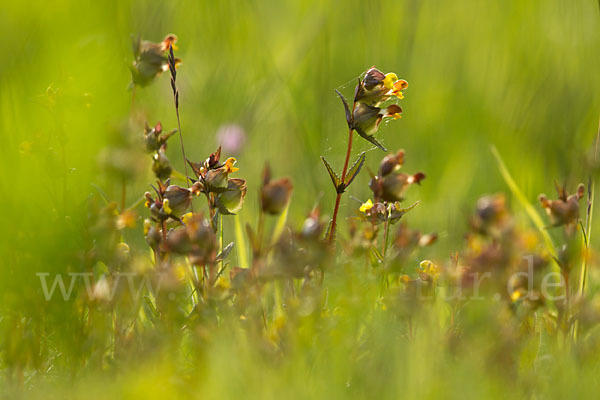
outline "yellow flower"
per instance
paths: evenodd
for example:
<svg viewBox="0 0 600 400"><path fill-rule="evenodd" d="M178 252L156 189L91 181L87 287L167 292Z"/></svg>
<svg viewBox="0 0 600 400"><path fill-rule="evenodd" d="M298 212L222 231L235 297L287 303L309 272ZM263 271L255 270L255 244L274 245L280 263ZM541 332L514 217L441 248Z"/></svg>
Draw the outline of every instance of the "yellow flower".
<svg viewBox="0 0 600 400"><path fill-rule="evenodd" d="M392 72L391 72L387 74L386 74L384 79L383 82L384 86L388 89L390 90L394 88L394 83L399 80L396 74Z"/></svg>
<svg viewBox="0 0 600 400"><path fill-rule="evenodd" d="M385 75L383 82L384 87L390 91L389 94L397 97L400 99L404 98L402 91L407 88L408 82L404 80L400 80L395 73L389 73Z"/></svg>
<svg viewBox="0 0 600 400"><path fill-rule="evenodd" d="M187 226L193 220L194 216L195 215L191 212L189 212L185 214L181 217L183 223Z"/></svg>
<svg viewBox="0 0 600 400"><path fill-rule="evenodd" d="M239 170L239 168L233 166L238 161L233 157L231 157L227 159L224 165L225 169L225 170L227 173L231 173L235 172Z"/></svg>
<svg viewBox="0 0 600 400"><path fill-rule="evenodd" d="M173 212L171 208L170 207L170 203L169 199L166 199L163 201L162 208L166 214L170 215Z"/></svg>
<svg viewBox="0 0 600 400"><path fill-rule="evenodd" d="M431 261L429 260L423 260L420 264L420 268L423 273L435 279L439 276L440 272L440 268Z"/></svg>
<svg viewBox="0 0 600 400"><path fill-rule="evenodd" d="M510 294L511 300L514 302L518 301L522 296L523 298L523 294L521 290L518 289L516 290Z"/></svg>
<svg viewBox="0 0 600 400"><path fill-rule="evenodd" d="M368 198L367 202L364 203L360 206L359 211L365 213L373 207L373 204L370 198L369 200Z"/></svg>

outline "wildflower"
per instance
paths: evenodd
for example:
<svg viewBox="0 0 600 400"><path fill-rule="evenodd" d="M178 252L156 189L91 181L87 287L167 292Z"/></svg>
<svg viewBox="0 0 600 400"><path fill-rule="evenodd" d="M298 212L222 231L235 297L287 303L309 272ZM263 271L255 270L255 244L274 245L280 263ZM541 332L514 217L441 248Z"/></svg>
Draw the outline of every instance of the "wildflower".
<svg viewBox="0 0 600 400"><path fill-rule="evenodd" d="M559 197L557 200L550 200L543 194L539 195L539 200L543 208L544 208L552 223L552 226L569 225L576 223L579 218L579 201L584 195L584 185L580 184L577 188L577 192L569 196L564 187L555 186Z"/></svg>
<svg viewBox="0 0 600 400"><path fill-rule="evenodd" d="M244 129L240 125L234 124L229 124L225 125L222 125L218 130L216 135L219 145L223 147L224 151L231 154L237 154L241 151L244 146L246 139L246 135Z"/></svg>
<svg viewBox="0 0 600 400"><path fill-rule="evenodd" d="M365 213L366 213L373 208L373 204L371 200L372 199L369 199L361 205L359 209L360 212Z"/></svg>
<svg viewBox="0 0 600 400"><path fill-rule="evenodd" d="M212 263L215 261L217 249L217 243L215 235L210 225L209 221L199 214L195 214L188 219L188 223L183 227L170 231L167 237L166 245L169 251L178 254L186 255L192 264L197 265L204 265Z"/></svg>
<svg viewBox="0 0 600 400"><path fill-rule="evenodd" d="M190 205L194 195L198 195L198 189L195 183L190 189L168 184L169 180L164 184L158 180L158 188L153 187L157 195L157 199L154 199L148 191L145 194L146 201L145 206L150 209L151 214L156 220L163 221L171 218L181 222L181 217Z"/></svg>
<svg viewBox="0 0 600 400"><path fill-rule="evenodd" d="M231 157L227 159L224 165L225 170L228 174L231 173L235 172L239 170L239 168L235 167L234 166L237 161L234 157Z"/></svg>
<svg viewBox="0 0 600 400"><path fill-rule="evenodd" d="M404 99L402 91L408 87L408 82L404 80L399 79L395 73L384 74L375 67L371 67L366 73L363 79L356 88L354 101L371 106L376 106L386 101L392 97L396 97L399 99Z"/></svg>
<svg viewBox="0 0 600 400"><path fill-rule="evenodd" d="M173 34L168 34L162 42L156 43L149 41L143 40L139 37L133 40L133 51L135 59L131 67L132 79L132 86L144 87L151 83L163 72L169 70L167 52L177 42L177 37ZM181 60L175 59L175 65L179 64Z"/></svg>
<svg viewBox="0 0 600 400"><path fill-rule="evenodd" d="M246 195L247 189L246 182L244 179L234 178L227 181L227 190L219 193L216 199L216 204L220 213L225 215L237 213L241 208Z"/></svg>
<svg viewBox="0 0 600 400"><path fill-rule="evenodd" d="M353 116L354 128L360 133L368 135L372 135L378 131L380 124L384 118L390 118L397 119L401 118L402 108L395 104L389 106L383 109L375 106L371 106L363 103L357 103L353 112Z"/></svg>
<svg viewBox="0 0 600 400"><path fill-rule="evenodd" d="M152 170L157 178L160 180L165 180L169 178L172 172L172 168L170 162L165 153L165 149L164 146L153 155Z"/></svg>
<svg viewBox="0 0 600 400"><path fill-rule="evenodd" d="M440 267L435 264L429 260L425 260L420 263L419 268L419 273L421 280L426 281L434 281L438 279L440 275Z"/></svg>
<svg viewBox="0 0 600 400"><path fill-rule="evenodd" d="M223 164L220 164L221 151L221 147L219 147L216 152L212 153L204 162L199 163L195 163L188 160L188 164L191 166L196 176L196 182L200 182L197 186L202 191L206 193L221 193L228 190L229 174L236 172L240 169L234 166L238 160L232 157L228 158Z"/></svg>
<svg viewBox="0 0 600 400"><path fill-rule="evenodd" d="M400 201L404 200L404 194L409 186L413 184L419 184L425 177L424 173L419 172L418 174L410 175L403 173L395 174L391 174L384 176L373 176L369 184L369 185L376 199L392 202Z"/></svg>
<svg viewBox="0 0 600 400"><path fill-rule="evenodd" d="M481 197L477 202L475 215L471 219L471 226L476 232L486 234L497 234L511 227L512 222L506 206L506 200L503 194L497 194L497 195Z"/></svg>
<svg viewBox="0 0 600 400"><path fill-rule="evenodd" d="M117 229L121 230L127 228L134 228L136 224L137 214L134 210L126 209L118 215L116 225Z"/></svg>
<svg viewBox="0 0 600 400"><path fill-rule="evenodd" d="M144 145L146 152L151 153L157 151L162 148L166 146L167 141L171 136L177 132L176 128L168 133L163 134L162 124L159 122L153 127L151 127L146 123L144 130Z"/></svg>
<svg viewBox="0 0 600 400"><path fill-rule="evenodd" d="M389 154L384 157L380 164L379 171L379 176L383 177L387 175L400 169L404 162L404 150L400 150L395 154Z"/></svg>
<svg viewBox="0 0 600 400"><path fill-rule="evenodd" d="M157 228L155 224L154 225L150 219L144 219L144 235L147 242L151 248L156 249L158 248L160 243L162 239L161 234Z"/></svg>
<svg viewBox="0 0 600 400"><path fill-rule="evenodd" d="M293 186L291 182L288 178L282 178L271 182L270 173L270 169L268 165L264 168L263 177L263 184L260 191L261 207L263 211L269 214L274 215L280 214L284 210L288 203L293 189Z"/></svg>

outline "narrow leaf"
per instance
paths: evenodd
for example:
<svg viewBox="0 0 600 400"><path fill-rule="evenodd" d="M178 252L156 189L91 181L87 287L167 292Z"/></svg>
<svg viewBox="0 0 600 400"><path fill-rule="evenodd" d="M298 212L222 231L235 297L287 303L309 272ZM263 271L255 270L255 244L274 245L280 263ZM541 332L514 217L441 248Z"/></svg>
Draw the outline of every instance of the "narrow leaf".
<svg viewBox="0 0 600 400"><path fill-rule="evenodd" d="M337 90L335 90L335 91L342 101L344 106L347 123L349 128L352 129L354 124L353 123L353 117L346 100L342 94Z"/></svg>
<svg viewBox="0 0 600 400"><path fill-rule="evenodd" d="M248 268L249 266L247 252L247 246L244 234L243 235L243 230L239 215L234 215L235 229L235 234L236 242L238 242L237 250L238 256L238 262L242 268Z"/></svg>
<svg viewBox="0 0 600 400"><path fill-rule="evenodd" d="M340 186L342 182L341 181L341 180L335 172L327 161L324 156L321 156L321 159L326 167L331 179L333 184L336 189L337 190Z"/></svg>
<svg viewBox="0 0 600 400"><path fill-rule="evenodd" d="M235 242L230 242L216 257L216 261L221 261L227 258L229 254L233 248L235 244Z"/></svg>
<svg viewBox="0 0 600 400"><path fill-rule="evenodd" d="M495 146L491 146L491 150L497 162L499 170L505 182L513 194L519 201L534 224L542 236L546 244L547 249L555 259L555 247L551 238L545 227L543 220L533 206L522 192L510 174L499 153Z"/></svg>
<svg viewBox="0 0 600 400"><path fill-rule="evenodd" d="M291 202L288 202L286 206L283 211L278 218L273 232L271 243L274 244L278 241L282 234L284 230L287 219L289 206Z"/></svg>
<svg viewBox="0 0 600 400"><path fill-rule="evenodd" d="M362 152L358 157L354 163L352 165L348 171L346 176L344 182L345 187L348 187L360 171L365 161L366 155L365 156L366 152Z"/></svg>
<svg viewBox="0 0 600 400"><path fill-rule="evenodd" d="M359 135L380 149L386 152L387 152L387 149L381 144L377 141L373 135L370 135L365 132L360 128L356 126L354 128Z"/></svg>

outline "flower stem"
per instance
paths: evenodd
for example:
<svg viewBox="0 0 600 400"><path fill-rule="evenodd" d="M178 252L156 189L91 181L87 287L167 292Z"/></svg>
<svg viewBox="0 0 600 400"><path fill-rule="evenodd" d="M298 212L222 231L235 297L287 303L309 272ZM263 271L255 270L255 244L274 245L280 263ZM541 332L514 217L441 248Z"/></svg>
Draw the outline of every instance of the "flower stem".
<svg viewBox="0 0 600 400"><path fill-rule="evenodd" d="M335 239L335 233L337 221L337 217L339 209L342 193L338 193L336 199L332 221L331 229L330 230L328 239L329 243L333 243ZM353 130L351 127L348 134L348 144L345 161L341 177L342 182L345 180L352 148Z"/></svg>
<svg viewBox="0 0 600 400"><path fill-rule="evenodd" d="M384 224L384 237L383 244L382 255L385 259L386 251L388 246L389 228L389 211Z"/></svg>

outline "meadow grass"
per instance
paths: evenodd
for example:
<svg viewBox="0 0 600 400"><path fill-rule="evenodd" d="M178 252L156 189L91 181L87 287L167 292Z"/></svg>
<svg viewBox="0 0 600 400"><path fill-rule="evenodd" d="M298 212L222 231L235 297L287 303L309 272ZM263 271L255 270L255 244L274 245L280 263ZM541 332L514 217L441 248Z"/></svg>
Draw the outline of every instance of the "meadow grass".
<svg viewBox="0 0 600 400"><path fill-rule="evenodd" d="M0 24L4 60L0 66L0 161L3 222L0 232L0 393L7 398L405 398L592 398L598 390L599 320L598 228L593 213L598 166L596 152L600 103L600 13L596 1L402 1L184 2L150 3L138 1L77 2L66 0L48 4L40 1L3 3ZM401 120L382 123L375 138L390 151L384 152L355 133L347 161L348 125L336 90L352 104L354 88L372 65L408 81ZM168 164L173 185L195 191L193 210L211 221L186 224L190 235L203 234L202 246L167 235L184 229L175 219L143 207L147 190L156 203L157 171ZM224 126L245 136L239 147L225 152L213 169L224 168L229 156L238 160L227 168L244 204L235 217L224 215L222 192L197 187L186 176L205 182L194 170L217 149ZM173 57L182 58L171 87L168 69L146 86L128 90L134 58L130 35L158 43L171 31L179 36ZM426 180L402 189L402 208L380 197L384 209L358 210L370 198L377 204L377 191L369 185L385 156L403 148L405 157L394 174L425 172ZM166 276L159 294L143 290L137 301L124 284L111 301L98 280L105 273L133 273L136 287L145 276L155 285L161 272ZM38 273L47 273L49 284L57 274L89 273L96 299L90 300L82 277L67 301L58 294L46 301ZM535 267L534 290L539 293L544 276L555 270L570 287L554 286L542 302L527 299L527 284L510 276L527 270L526 256ZM320 156L341 176L364 151L364 164L342 196L335 192ZM177 128L167 147L144 152L144 136L161 121L163 136ZM555 182L577 198L577 184L585 183L581 198L561 202L554 193ZM493 274L481 286L465 278L466 271ZM337 234L324 238L338 198ZM389 222L394 212L406 213L398 223ZM467 298L447 298L458 287ZM270 179L264 179L265 163L270 164ZM537 200L545 192L551 204Z"/></svg>

